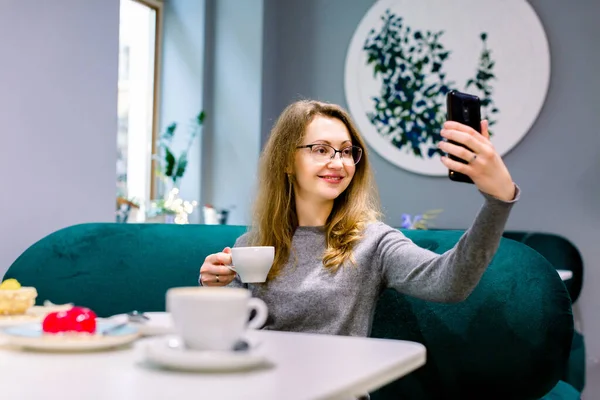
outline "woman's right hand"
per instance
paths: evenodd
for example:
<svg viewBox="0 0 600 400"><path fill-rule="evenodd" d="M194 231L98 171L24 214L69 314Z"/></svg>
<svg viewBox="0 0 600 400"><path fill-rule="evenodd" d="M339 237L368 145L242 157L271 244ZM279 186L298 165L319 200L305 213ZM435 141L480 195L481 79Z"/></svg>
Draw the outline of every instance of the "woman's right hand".
<svg viewBox="0 0 600 400"><path fill-rule="evenodd" d="M207 256L200 270L200 281L203 286L223 286L227 285L233 281L237 273L225 265L231 265L232 261L231 252L231 248L227 247L222 252L213 254Z"/></svg>

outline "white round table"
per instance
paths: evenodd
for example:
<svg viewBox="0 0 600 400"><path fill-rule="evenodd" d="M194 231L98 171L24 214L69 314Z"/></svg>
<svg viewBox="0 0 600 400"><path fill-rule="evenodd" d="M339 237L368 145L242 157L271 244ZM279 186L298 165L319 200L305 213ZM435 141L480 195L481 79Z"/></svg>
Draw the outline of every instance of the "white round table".
<svg viewBox="0 0 600 400"><path fill-rule="evenodd" d="M32 400L58 398L62 400L101 399L119 400L178 399L258 399L265 400L346 399L370 392L424 365L426 358L425 348L421 344L404 341L270 331L250 331L247 336L254 342L260 342L260 349L271 363L270 367L245 372L225 373L195 373L164 370L148 364L144 359L143 346L155 338L140 339L128 348L94 353L42 353L21 350L0 344L0 375L2 399Z"/></svg>

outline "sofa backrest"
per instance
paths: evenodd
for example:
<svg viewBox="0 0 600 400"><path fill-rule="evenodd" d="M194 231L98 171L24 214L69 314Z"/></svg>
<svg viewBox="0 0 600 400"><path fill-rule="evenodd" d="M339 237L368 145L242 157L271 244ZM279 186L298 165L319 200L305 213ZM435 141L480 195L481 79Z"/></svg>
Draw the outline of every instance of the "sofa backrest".
<svg viewBox="0 0 600 400"><path fill-rule="evenodd" d="M580 253L576 246L566 238L556 234L542 232L520 231L506 231L502 236L522 243L534 249L543 256L558 270L570 270L574 276L565 283L571 297L572 303L576 302L581 292L584 276L584 267L582 258Z"/></svg>
<svg viewBox="0 0 600 400"><path fill-rule="evenodd" d="M146 311L165 311L165 290L178 286L197 286L199 270L206 256L233 245L236 238L245 232L247 228L240 226L221 226L197 225L92 223L72 226L52 233L31 246L13 263L6 273L5 278L14 277L24 285L35 286L38 292L37 305L46 300L59 304L70 302L93 309L99 316L104 317L133 310Z"/></svg>
<svg viewBox="0 0 600 400"><path fill-rule="evenodd" d="M543 257L529 247L508 239L502 239L499 250L480 283L468 299L458 304L435 304L408 297L391 290L385 291L378 303L372 331L374 337L413 340L424 344L428 351L428 361L424 367L374 393L373 399L391 398L424 399L447 398L539 398L554 386L564 371L573 333L573 321L569 296L556 271ZM60 304L70 302L93 309L101 317L134 310L145 311L165 311L165 292L171 287L196 285L201 264L207 255L233 245L236 238L246 231L245 227L237 226L97 223L72 226L56 232L35 243L20 256L7 271L5 278L16 278L24 285L36 287L39 293L37 304L47 300ZM458 241L462 231L402 231L416 243L438 253L448 250Z"/></svg>

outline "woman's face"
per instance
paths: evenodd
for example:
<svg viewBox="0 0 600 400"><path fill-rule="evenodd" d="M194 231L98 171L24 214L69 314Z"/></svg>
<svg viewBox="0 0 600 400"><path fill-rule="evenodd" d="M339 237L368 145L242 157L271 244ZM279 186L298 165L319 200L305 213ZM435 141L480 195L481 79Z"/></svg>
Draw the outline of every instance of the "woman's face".
<svg viewBox="0 0 600 400"><path fill-rule="evenodd" d="M303 199L318 202L326 202L335 200L349 185L354 175L356 166L348 157L348 148L344 155L336 152L334 158L326 157L333 150L329 147L320 145L328 145L337 150L343 150L352 145L350 133L343 122L338 119L318 115L308 124L301 146L314 145L312 149L308 148L301 148L296 151L295 160L296 195ZM345 157L346 161L341 160Z"/></svg>

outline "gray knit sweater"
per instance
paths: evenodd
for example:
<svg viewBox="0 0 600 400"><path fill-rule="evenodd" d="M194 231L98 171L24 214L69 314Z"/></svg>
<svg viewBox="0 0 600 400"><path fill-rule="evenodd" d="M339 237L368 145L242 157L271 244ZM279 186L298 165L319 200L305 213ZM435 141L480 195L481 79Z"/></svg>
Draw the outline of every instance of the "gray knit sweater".
<svg viewBox="0 0 600 400"><path fill-rule="evenodd" d="M334 275L325 269L322 262L322 256L325 249L325 235L322 227L298 227L293 237L292 246L297 257L292 256L284 267L280 276L267 284L242 284L238 277L228 286L249 288L254 296L265 301L269 309L269 317L264 328L273 330L305 332L338 335L369 336L377 300L385 288L393 288L404 294L431 301L442 302L457 302L466 298L476 286L496 251L512 205L518 200L519 192L517 187L515 199L506 203L483 193L485 201L470 229L466 231L454 248L440 255L416 245L398 230L380 222L368 224L362 238L354 248L355 265L343 266ZM240 247L247 244L247 233L236 240L235 246Z"/></svg>

